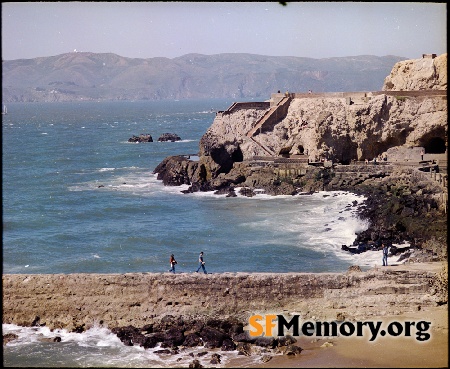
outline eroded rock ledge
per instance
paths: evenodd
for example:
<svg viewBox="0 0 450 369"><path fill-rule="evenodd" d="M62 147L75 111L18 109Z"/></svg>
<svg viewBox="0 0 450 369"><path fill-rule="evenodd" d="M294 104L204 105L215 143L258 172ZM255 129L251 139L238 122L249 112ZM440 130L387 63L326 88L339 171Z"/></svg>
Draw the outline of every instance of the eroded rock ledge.
<svg viewBox="0 0 450 369"><path fill-rule="evenodd" d="M378 268L365 272L351 271L344 273L263 273L181 274L155 273L99 274L3 274L3 322L26 326L33 326L39 316L39 324L52 328L63 328L70 331L89 328L102 323L110 328L130 326L139 327L159 322L166 316L182 317L186 321L201 321L207 319L235 319L245 323L254 313L300 314L303 319L334 320L338 317L353 320L419 310L424 307L446 303L447 295L442 269L444 263L417 263Z"/></svg>

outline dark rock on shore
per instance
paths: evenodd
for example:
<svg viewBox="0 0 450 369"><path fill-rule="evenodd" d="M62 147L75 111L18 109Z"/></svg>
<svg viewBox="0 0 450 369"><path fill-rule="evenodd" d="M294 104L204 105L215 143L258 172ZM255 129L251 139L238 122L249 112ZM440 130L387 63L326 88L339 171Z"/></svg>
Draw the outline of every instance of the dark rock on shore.
<svg viewBox="0 0 450 369"><path fill-rule="evenodd" d="M435 243L441 244L436 260L444 260L447 256L446 248L447 230L447 220L435 199L436 190L433 185L417 181L411 176L397 175L393 174L379 183L375 181L354 187L352 191L358 194L364 195L367 199L359 210L359 216L369 221L368 229L358 234L353 245L387 242L387 244L409 242L412 248L421 249L427 249L431 240ZM395 248L390 249L393 255L406 251L406 248ZM418 186L428 190L419 192L415 190Z"/></svg>
<svg viewBox="0 0 450 369"><path fill-rule="evenodd" d="M183 341L183 346L188 347L194 347L202 345L202 341L198 333L189 333L185 338L184 343Z"/></svg>
<svg viewBox="0 0 450 369"><path fill-rule="evenodd" d="M256 339L255 337L250 337L248 333L247 332L243 332L233 336L233 340L237 342L251 343L255 343Z"/></svg>
<svg viewBox="0 0 450 369"><path fill-rule="evenodd" d="M146 349L153 348L160 344L161 349L154 352L158 354L172 354L180 352L179 347L185 347L190 348L203 345L207 349L219 349L223 351L232 351L237 350L240 355L250 356L256 352L264 351L252 349L255 345L264 348L265 353L272 349L274 354L280 351L287 355L298 355L302 349L294 344L297 340L289 335L282 337L250 337L248 333L243 331L244 324L234 318L226 320L216 319L211 319L205 322L201 322L196 320L184 321L183 318L166 315L157 324L145 325L141 328L130 326L112 328L112 332L127 346L137 345ZM221 364L221 354L212 353L210 364ZM197 357L207 355L208 351L197 353Z"/></svg>
<svg viewBox="0 0 450 369"><path fill-rule="evenodd" d="M278 340L272 337L257 337L254 343L255 345L263 347L273 348L277 347L277 346L279 342Z"/></svg>
<svg viewBox="0 0 450 369"><path fill-rule="evenodd" d="M231 338L228 335L221 331L215 328L212 328L207 326L205 327L204 327L200 333L202 340L205 344L206 349L207 348L219 348L222 346L224 339L229 338L227 339Z"/></svg>
<svg viewBox="0 0 450 369"><path fill-rule="evenodd" d="M7 343L15 340L18 339L19 336L15 334L11 333L8 333L3 335L3 345L6 345Z"/></svg>
<svg viewBox="0 0 450 369"><path fill-rule="evenodd" d="M210 363L214 365L220 364L221 362L221 355L217 354L218 353L214 353L213 355L212 353L212 357Z"/></svg>
<svg viewBox="0 0 450 369"><path fill-rule="evenodd" d="M295 338L289 335L287 335L278 338L278 345L279 347L283 346L287 346L296 343L297 341Z"/></svg>
<svg viewBox="0 0 450 369"><path fill-rule="evenodd" d="M195 359L190 365L189 363L189 368L203 368L203 367L200 362L199 360Z"/></svg>
<svg viewBox="0 0 450 369"><path fill-rule="evenodd" d="M170 347L182 345L185 341L184 330L182 327L172 327L166 331L164 338L164 342Z"/></svg>
<svg viewBox="0 0 450 369"><path fill-rule="evenodd" d="M169 186L179 186L185 184L191 185L191 179L193 174L197 169L198 163L189 160L182 156L171 156L166 158L154 169L153 173L157 173L157 179L162 180L164 185Z"/></svg>
<svg viewBox="0 0 450 369"><path fill-rule="evenodd" d="M293 356L299 355L301 352L302 351L303 351L301 347L293 345L288 345L290 346L287 346L283 353L284 355Z"/></svg>
<svg viewBox="0 0 450 369"><path fill-rule="evenodd" d="M233 351L236 349L236 345L233 341L232 339L226 338L223 341L221 348L222 351Z"/></svg>
<svg viewBox="0 0 450 369"><path fill-rule="evenodd" d="M238 342L236 348L237 352L238 350L238 355L251 356L252 354L252 346L250 343L246 342Z"/></svg>

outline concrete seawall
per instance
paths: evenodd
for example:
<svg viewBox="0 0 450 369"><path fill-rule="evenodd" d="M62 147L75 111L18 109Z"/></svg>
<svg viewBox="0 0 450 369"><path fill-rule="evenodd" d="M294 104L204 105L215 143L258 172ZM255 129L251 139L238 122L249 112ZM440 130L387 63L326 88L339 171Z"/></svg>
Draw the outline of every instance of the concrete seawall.
<svg viewBox="0 0 450 369"><path fill-rule="evenodd" d="M366 272L326 273L299 273L267 274L253 273L193 274L145 273L115 274L11 274L3 275L3 323L12 323L29 327L37 316L40 323L52 328L63 328L71 330L78 326L90 327L101 322L109 327L133 325L141 327L168 314L193 319L204 317L234 317L244 320L255 313L300 314L305 318L336 319L338 314L349 319L360 319L374 315L393 314L397 311L416 311L424 306L435 306L437 297L432 293L433 282L442 264L432 263L425 268L425 263L421 267L400 265L374 269Z"/></svg>

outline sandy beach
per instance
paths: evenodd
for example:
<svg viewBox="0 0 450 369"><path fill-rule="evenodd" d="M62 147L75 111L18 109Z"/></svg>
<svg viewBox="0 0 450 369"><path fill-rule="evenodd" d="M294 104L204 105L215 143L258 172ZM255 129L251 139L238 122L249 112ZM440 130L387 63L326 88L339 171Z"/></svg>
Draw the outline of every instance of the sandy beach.
<svg viewBox="0 0 450 369"><path fill-rule="evenodd" d="M293 357L277 356L268 362L250 366L254 368L295 368L336 367L356 368L360 367L371 368L429 368L448 367L448 309L446 305L441 307L428 308L416 313L410 313L397 316L386 316L379 318L373 317L372 320L379 320L387 323L394 320L399 322L407 320L412 321L427 320L432 322L431 337L427 342L419 342L413 337L387 337L379 338L372 342L367 339L346 337L314 339L301 337L297 343L303 350L299 356Z"/></svg>

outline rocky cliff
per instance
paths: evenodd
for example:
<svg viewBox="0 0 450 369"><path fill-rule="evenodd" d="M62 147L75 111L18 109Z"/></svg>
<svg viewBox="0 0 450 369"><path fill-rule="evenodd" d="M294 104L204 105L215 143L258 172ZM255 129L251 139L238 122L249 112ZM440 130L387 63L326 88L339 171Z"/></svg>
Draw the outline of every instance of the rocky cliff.
<svg viewBox="0 0 450 369"><path fill-rule="evenodd" d="M403 91L443 90L440 96L423 94L415 96L410 96L401 93L372 95L368 93L365 99L353 99L324 94L292 99L286 116L269 129L261 132L257 131L249 138L248 133L263 113L254 109L236 111L229 114L217 116L213 123L201 140L200 151L202 155L211 156L214 162L225 167L219 171L226 172L230 164L230 154L239 155L244 159L250 159L255 155L278 154L282 148L288 148L291 154L304 153L312 160L326 158L335 162L348 163L352 160L371 160L394 146L416 147L426 147L428 152L444 152L447 145L447 117L448 113L446 89L447 83L447 53L434 59L420 59L397 63L385 81L384 89ZM441 140L441 148L436 147ZM225 152L220 156L219 151Z"/></svg>
<svg viewBox="0 0 450 369"><path fill-rule="evenodd" d="M383 90L387 91L392 90L400 91L423 90L447 90L447 54L443 54L434 58L426 57L419 59L408 60L397 62L394 66L389 76L386 77L384 83Z"/></svg>
<svg viewBox="0 0 450 369"><path fill-rule="evenodd" d="M321 190L349 190L371 196L371 211L366 211L372 226L361 241L372 241L383 238L400 241L405 239L413 243L424 244L427 239L446 236L446 165L442 163L438 184L420 173L415 176L415 170L420 167L422 149L429 155L434 154L446 157L447 147L447 54L438 57L404 61L396 64L385 82L385 89L408 87L408 92L399 90L376 93L320 94L292 94L286 97L273 94L271 107L237 105L217 114L211 126L199 141L199 161L195 162L179 157L167 158L153 170L166 185L190 184L190 191L213 190L233 196L236 188L245 187L250 196L255 189L263 189L270 194L291 194ZM376 158L381 165L368 167L363 161ZM440 170L431 166L428 170ZM289 107L279 110L280 105Z"/></svg>

